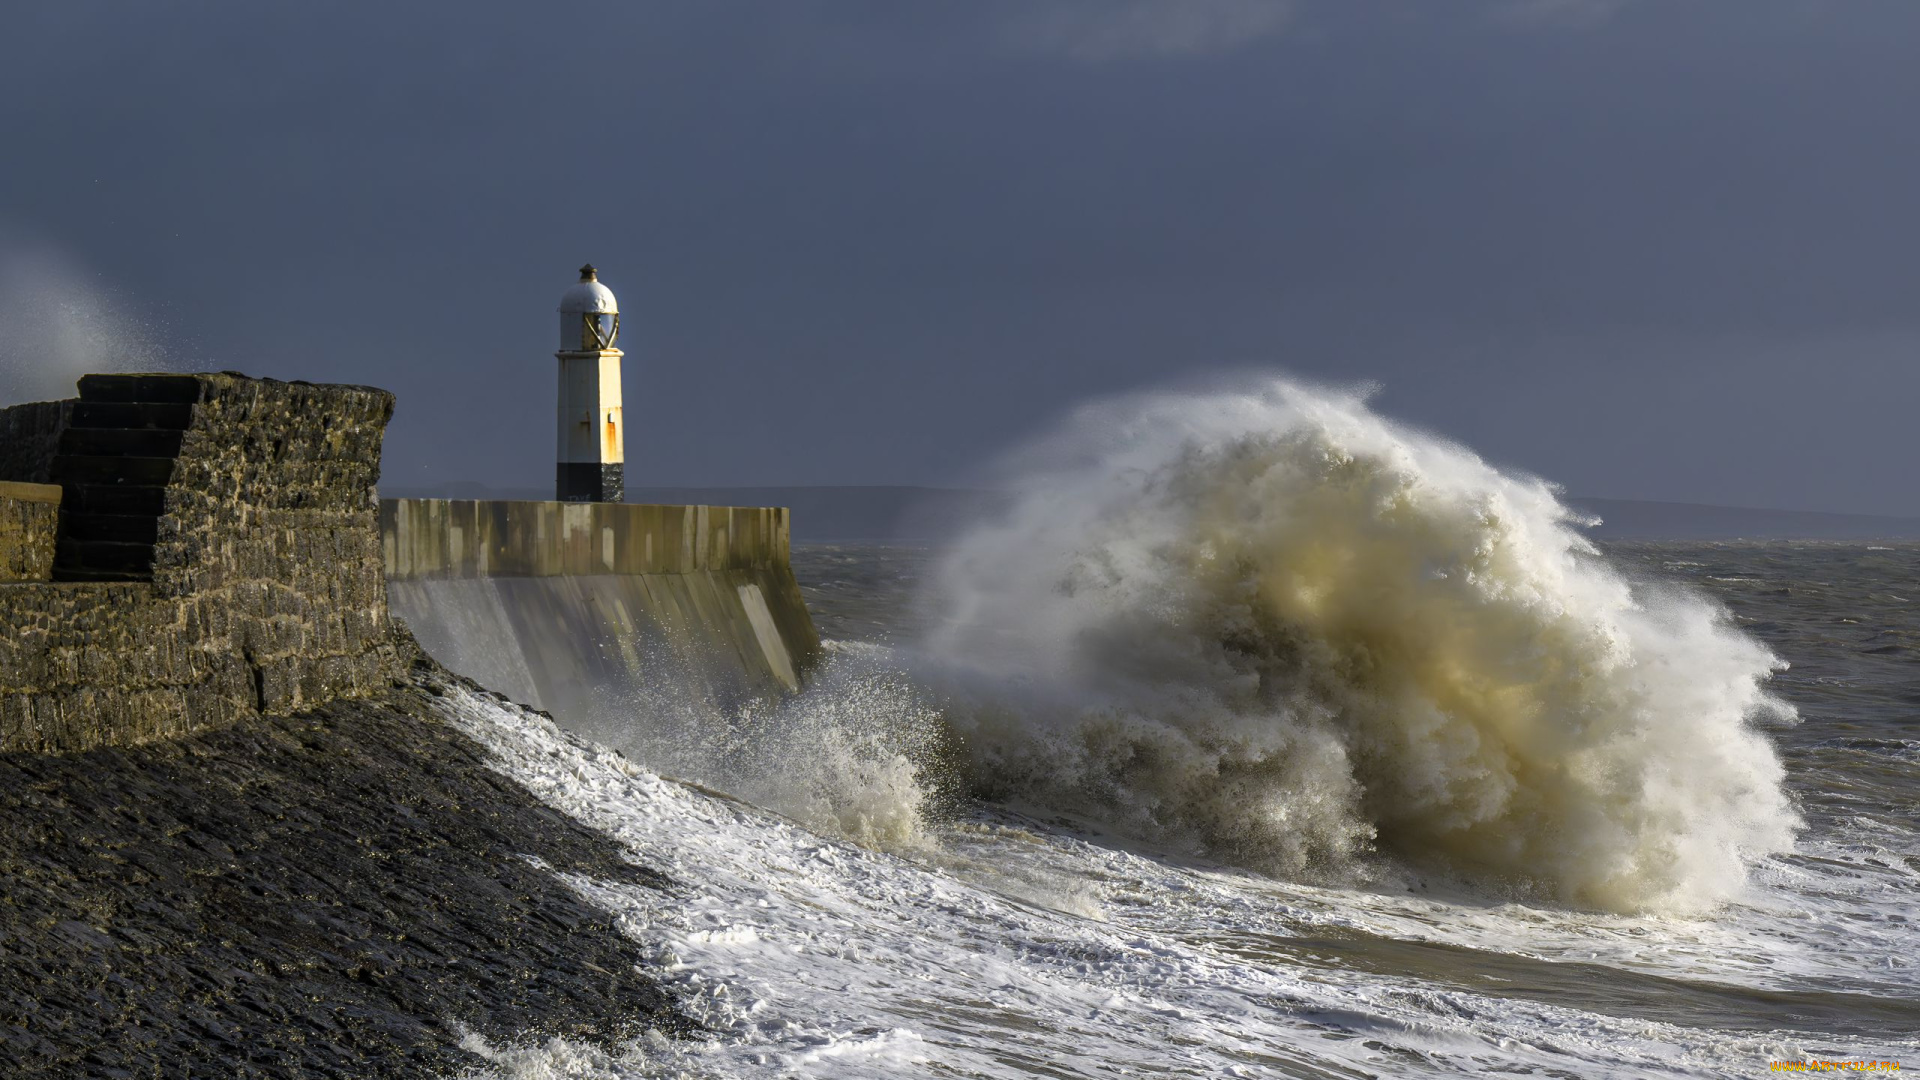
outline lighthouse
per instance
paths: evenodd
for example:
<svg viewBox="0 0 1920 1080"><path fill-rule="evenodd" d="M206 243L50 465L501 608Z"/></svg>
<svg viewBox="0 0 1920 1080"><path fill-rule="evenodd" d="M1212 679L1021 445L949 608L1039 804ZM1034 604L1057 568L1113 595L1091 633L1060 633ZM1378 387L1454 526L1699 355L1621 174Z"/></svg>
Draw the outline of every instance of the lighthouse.
<svg viewBox="0 0 1920 1080"><path fill-rule="evenodd" d="M558 434L556 479L558 500L566 502L621 502L624 498L624 433L620 366L623 352L615 347L619 330L618 306L612 291L598 281L596 268L590 264L580 268L580 281L564 292L559 309L561 338L558 352Z"/></svg>

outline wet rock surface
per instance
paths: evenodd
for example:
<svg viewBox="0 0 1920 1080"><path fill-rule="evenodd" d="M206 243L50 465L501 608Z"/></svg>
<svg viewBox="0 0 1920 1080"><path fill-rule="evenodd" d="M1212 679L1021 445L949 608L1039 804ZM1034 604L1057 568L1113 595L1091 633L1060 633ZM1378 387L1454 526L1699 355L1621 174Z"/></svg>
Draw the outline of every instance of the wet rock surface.
<svg viewBox="0 0 1920 1080"><path fill-rule="evenodd" d="M656 983L638 970L634 944L552 875L556 869L661 889L665 877L627 862L613 841L582 828L487 766L483 748L434 718L427 704L444 675L425 663L387 697L334 703L293 717L262 717L166 743L61 756L0 754L0 1059L10 1077L416 1077L456 1071L479 1061L458 1047L464 1027L499 1045L558 1033L595 1042L629 1038L650 1027L678 1037L695 1030Z"/></svg>

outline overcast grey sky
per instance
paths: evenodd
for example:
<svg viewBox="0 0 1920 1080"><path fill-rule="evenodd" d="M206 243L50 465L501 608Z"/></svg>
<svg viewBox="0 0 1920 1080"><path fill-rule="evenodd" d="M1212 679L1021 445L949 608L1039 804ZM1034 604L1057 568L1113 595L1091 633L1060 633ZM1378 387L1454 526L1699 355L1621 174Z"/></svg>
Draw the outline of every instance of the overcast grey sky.
<svg viewBox="0 0 1920 1080"><path fill-rule="evenodd" d="M61 394L73 368L153 363L385 386L401 396L387 451L390 484L469 478L512 487L551 483L554 307L581 262L593 260L622 302L632 486L963 482L978 460L1082 398L1225 368L1276 367L1318 379L1382 381L1381 407L1588 495L1920 515L1920 4L1910 0L1080 0L918 2L283 4L62 2L9 5L0 26L0 397Z"/></svg>

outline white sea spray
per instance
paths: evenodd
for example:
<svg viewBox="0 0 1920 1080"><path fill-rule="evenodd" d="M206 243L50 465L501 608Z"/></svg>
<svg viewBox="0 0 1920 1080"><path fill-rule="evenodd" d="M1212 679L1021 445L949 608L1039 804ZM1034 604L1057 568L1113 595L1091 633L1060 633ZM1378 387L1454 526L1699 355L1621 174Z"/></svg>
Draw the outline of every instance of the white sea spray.
<svg viewBox="0 0 1920 1080"><path fill-rule="evenodd" d="M1498 470L1463 448L1385 420L1359 394L1269 380L1231 391L1151 395L1091 405L1008 463L1015 500L1005 516L958 537L939 564L931 601L946 617L919 651L921 674L944 687L947 717L970 748L978 781L991 795L1094 815L1124 830L1282 874L1337 880L1364 873L1373 849L1504 889L1614 910L1701 910L1738 894L1754 859L1790 846L1798 825L1777 754L1752 721L1791 712L1764 688L1778 661L1695 594L1632 584L1599 557L1548 483Z"/></svg>
<svg viewBox="0 0 1920 1080"><path fill-rule="evenodd" d="M0 222L0 407L21 402L73 397L79 377L87 373L117 371L162 371L173 367L165 328L127 299L100 285L97 276L56 246L35 240Z"/></svg>
<svg viewBox="0 0 1920 1080"><path fill-rule="evenodd" d="M880 850L906 851L926 845L925 815L939 790L941 719L882 647L829 642L827 655L803 691L778 700L755 699L727 706L669 661L650 666L661 678L608 691L575 726L659 772L697 782L793 818L813 828Z"/></svg>

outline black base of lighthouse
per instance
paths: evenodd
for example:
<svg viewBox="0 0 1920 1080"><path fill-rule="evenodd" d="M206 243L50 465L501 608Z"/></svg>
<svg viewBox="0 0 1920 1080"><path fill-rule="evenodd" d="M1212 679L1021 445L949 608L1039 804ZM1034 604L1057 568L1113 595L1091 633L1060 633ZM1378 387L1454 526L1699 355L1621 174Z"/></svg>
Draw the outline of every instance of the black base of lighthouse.
<svg viewBox="0 0 1920 1080"><path fill-rule="evenodd" d="M556 475L557 499L564 502L609 502L618 503L624 501L624 468L622 464L580 463L558 463Z"/></svg>

